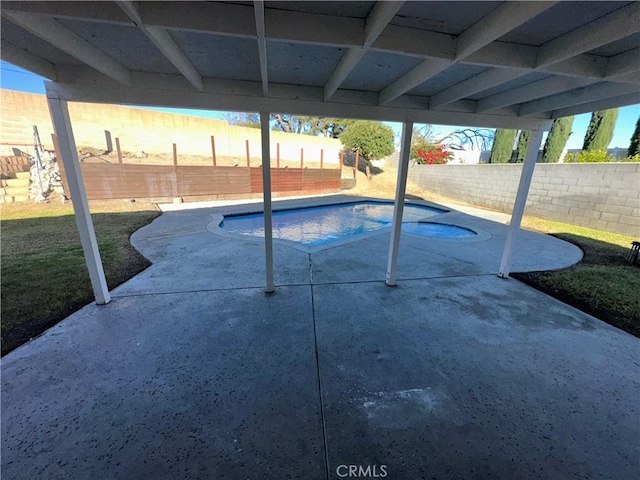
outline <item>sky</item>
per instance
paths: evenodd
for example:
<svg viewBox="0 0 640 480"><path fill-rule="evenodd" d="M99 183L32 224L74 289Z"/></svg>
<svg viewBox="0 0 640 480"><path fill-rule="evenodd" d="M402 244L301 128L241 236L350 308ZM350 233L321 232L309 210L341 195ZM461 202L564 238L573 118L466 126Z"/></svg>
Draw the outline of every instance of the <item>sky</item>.
<svg viewBox="0 0 640 480"><path fill-rule="evenodd" d="M7 89L41 94L45 93L43 78L6 62L0 62L0 85L3 89ZM632 105L620 109L613 138L608 148L620 148L627 149L637 121L640 116L640 105ZM567 144L567 149L581 149L591 115L590 113L575 116L572 133ZM179 109L155 107L136 107L152 110L217 119L223 119L224 112L201 110ZM461 127L433 125L433 133L436 138L444 136ZM401 129L401 123L385 122L394 129L397 144L399 144Z"/></svg>

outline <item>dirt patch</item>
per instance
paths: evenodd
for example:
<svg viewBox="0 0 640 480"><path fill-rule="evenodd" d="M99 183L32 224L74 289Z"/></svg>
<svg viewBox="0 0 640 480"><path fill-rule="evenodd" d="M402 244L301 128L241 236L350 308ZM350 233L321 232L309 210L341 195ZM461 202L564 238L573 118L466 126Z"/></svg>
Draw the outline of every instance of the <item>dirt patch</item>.
<svg viewBox="0 0 640 480"><path fill-rule="evenodd" d="M143 151L129 152L121 151L122 164L151 165L174 165L173 152L161 153L148 153ZM110 152L90 147L78 147L78 160L83 163L99 163L116 164L120 162L116 150ZM176 163L180 166L213 166L213 157L209 156L185 154L178 151ZM246 156L216 156L216 166L247 166ZM301 164L300 160L287 160L281 159L279 168L299 168ZM305 160L302 164L304 168L320 168L320 161ZM251 156L249 166L259 168L262 164L262 157ZM339 168L338 164L332 163L323 163L323 169L334 169ZM278 160L271 158L272 168L276 168Z"/></svg>
<svg viewBox="0 0 640 480"><path fill-rule="evenodd" d="M365 196L388 199L394 199L396 194L397 174L397 169L389 167L385 167L379 170L369 180L363 171L358 171L356 177L357 182L355 187L341 192L347 195L360 196ZM430 192L420 187L416 184L408 180L406 190L406 199L420 199L437 203L441 202L454 203L465 205L465 203ZM343 169L343 177L349 177L353 170L350 166Z"/></svg>

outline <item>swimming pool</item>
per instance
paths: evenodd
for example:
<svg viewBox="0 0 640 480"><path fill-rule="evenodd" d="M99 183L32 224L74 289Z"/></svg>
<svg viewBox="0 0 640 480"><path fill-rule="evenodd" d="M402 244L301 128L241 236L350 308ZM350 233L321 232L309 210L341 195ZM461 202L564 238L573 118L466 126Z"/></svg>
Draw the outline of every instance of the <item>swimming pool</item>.
<svg viewBox="0 0 640 480"><path fill-rule="evenodd" d="M278 211L273 213L273 238L298 242L308 246L317 246L379 230L391 226L393 215L393 204L378 202L360 202L354 203ZM409 233L438 236L465 236L461 231L467 232L471 235L476 234L469 230L449 225L416 223L420 220L433 217L448 212L445 210L428 206L405 204L402 222L408 222ZM220 226L222 230L231 233L264 238L264 215L260 213L231 216L226 216ZM447 235L447 230L455 230L452 235Z"/></svg>

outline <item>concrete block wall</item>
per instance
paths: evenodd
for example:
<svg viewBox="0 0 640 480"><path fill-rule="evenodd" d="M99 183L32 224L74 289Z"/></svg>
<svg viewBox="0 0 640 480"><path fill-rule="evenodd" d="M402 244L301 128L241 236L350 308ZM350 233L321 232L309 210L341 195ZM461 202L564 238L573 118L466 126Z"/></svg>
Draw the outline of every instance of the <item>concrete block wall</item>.
<svg viewBox="0 0 640 480"><path fill-rule="evenodd" d="M172 143L177 143L178 153L211 156L211 135L215 137L216 155L246 158L246 140L249 140L251 157L261 157L260 129L231 126L225 121L114 105L70 102L69 110L77 146L106 149L105 130L110 132L115 149L115 138L119 137L122 151L172 154ZM54 149L51 141L52 125L45 96L2 89L0 99L1 113L0 136L0 155L13 155L12 147L32 144L32 126L37 124L42 142L47 149ZM300 160L300 149L304 148L304 160L319 162L321 150L325 164L339 164L340 140L279 132L271 132L272 157L275 162L276 144L280 143L280 157L285 160ZM30 152L30 147L22 146L23 150Z"/></svg>
<svg viewBox="0 0 640 480"><path fill-rule="evenodd" d="M640 238L640 163L596 163L592 164L537 164L533 176L525 213L542 218L629 235ZM427 190L472 204L511 213L522 169L522 164L482 164L477 165L416 165L409 168L409 179Z"/></svg>

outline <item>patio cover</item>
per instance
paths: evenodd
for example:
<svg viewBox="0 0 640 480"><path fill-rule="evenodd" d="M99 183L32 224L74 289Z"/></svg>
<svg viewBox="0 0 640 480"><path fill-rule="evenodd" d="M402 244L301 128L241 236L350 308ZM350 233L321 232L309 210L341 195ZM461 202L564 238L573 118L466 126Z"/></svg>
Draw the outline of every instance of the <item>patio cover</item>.
<svg viewBox="0 0 640 480"><path fill-rule="evenodd" d="M413 122L534 130L515 204L500 275L508 277L510 252L520 222L542 134L553 118L640 103L640 2L591 1L587 2L278 2L20 2L2 2L1 58L49 79L47 94L69 181L79 227L98 304L109 300L77 160L66 102L70 101L262 112L264 191L266 226L267 290L274 290L269 229L271 207L268 120L269 112L404 122L404 128L387 277L387 284L394 284L411 133Z"/></svg>

